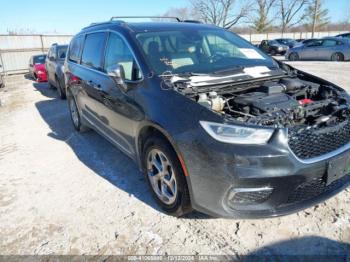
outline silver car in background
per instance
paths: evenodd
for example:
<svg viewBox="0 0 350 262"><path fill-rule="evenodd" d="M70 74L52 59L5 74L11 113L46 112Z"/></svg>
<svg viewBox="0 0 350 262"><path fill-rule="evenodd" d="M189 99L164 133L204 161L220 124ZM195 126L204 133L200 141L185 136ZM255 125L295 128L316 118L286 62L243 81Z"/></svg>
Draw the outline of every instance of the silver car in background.
<svg viewBox="0 0 350 262"><path fill-rule="evenodd" d="M316 39L304 45L299 46L289 49L285 55L286 59L293 61L302 60L320 60L341 61L350 60L350 39L346 38L334 37L327 37L320 39Z"/></svg>

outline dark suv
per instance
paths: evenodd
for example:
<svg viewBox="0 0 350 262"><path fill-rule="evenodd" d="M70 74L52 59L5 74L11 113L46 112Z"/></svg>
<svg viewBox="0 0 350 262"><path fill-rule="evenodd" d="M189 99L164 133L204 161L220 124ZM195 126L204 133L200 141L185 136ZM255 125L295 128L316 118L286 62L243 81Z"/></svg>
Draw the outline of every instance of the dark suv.
<svg viewBox="0 0 350 262"><path fill-rule="evenodd" d="M275 40L263 40L258 47L264 52L273 56L278 55L284 55L287 51L289 48L288 46L280 43Z"/></svg>
<svg viewBox="0 0 350 262"><path fill-rule="evenodd" d="M45 67L47 74L47 80L50 86L56 88L59 96L62 100L66 98L65 87L65 83L63 71L64 60L65 60L68 45L63 45L53 44L49 50L48 54L45 61Z"/></svg>
<svg viewBox="0 0 350 262"><path fill-rule="evenodd" d="M265 217L282 215L305 208L331 197L349 184L350 158L350 102L347 93L338 86L274 60L246 41L233 33L214 26L190 22L177 22L129 23L113 18L109 22L94 24L85 28L72 39L65 63L67 98L73 124L78 131L94 129L136 162L144 173L154 197L166 212L178 217L194 209L214 216L231 217Z"/></svg>

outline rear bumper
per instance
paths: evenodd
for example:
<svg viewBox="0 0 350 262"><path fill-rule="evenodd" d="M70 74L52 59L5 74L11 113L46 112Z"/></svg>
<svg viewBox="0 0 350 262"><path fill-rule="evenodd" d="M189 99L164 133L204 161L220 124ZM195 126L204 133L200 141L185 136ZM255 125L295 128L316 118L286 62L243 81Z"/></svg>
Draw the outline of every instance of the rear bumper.
<svg viewBox="0 0 350 262"><path fill-rule="evenodd" d="M47 76L46 72L40 72L42 73L36 72L35 71L36 77L36 81L39 82L46 82L47 80Z"/></svg>
<svg viewBox="0 0 350 262"><path fill-rule="evenodd" d="M181 149L189 174L187 178L193 207L197 210L213 216L236 218L250 218L273 217L289 214L306 208L323 201L339 192L350 184L350 175L335 180L331 183L328 177L328 168L329 162L340 157L350 156L350 150L346 149L340 153L335 154L328 158L320 161L306 163L296 158L289 148L281 143L283 132L279 131L275 136L274 141L266 145L254 146L225 144L216 141L199 129L195 132L202 132L198 140L189 139L180 145Z"/></svg>

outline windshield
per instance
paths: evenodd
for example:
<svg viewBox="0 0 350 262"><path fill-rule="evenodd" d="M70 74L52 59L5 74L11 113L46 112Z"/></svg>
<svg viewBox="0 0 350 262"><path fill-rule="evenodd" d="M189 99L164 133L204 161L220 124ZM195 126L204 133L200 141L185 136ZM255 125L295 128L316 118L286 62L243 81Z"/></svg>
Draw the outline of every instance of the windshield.
<svg viewBox="0 0 350 262"><path fill-rule="evenodd" d="M57 50L58 59L65 59L68 46L59 46L58 45Z"/></svg>
<svg viewBox="0 0 350 262"><path fill-rule="evenodd" d="M295 40L291 39L279 39L278 41L283 44L287 44L285 45L292 44L296 44L297 42Z"/></svg>
<svg viewBox="0 0 350 262"><path fill-rule="evenodd" d="M33 59L33 63L36 64L43 64L45 63L46 55L41 55L37 56L34 56Z"/></svg>
<svg viewBox="0 0 350 262"><path fill-rule="evenodd" d="M279 43L275 40L270 40L269 43L271 45L279 45Z"/></svg>
<svg viewBox="0 0 350 262"><path fill-rule="evenodd" d="M276 69L277 65L271 58L249 43L234 34L224 30L198 30L194 29L192 30L170 31L151 32L139 33L136 37L140 44L146 57L155 73L162 74L169 72L176 74L187 73L200 73L207 74L222 70L238 67L245 67L264 66Z"/></svg>

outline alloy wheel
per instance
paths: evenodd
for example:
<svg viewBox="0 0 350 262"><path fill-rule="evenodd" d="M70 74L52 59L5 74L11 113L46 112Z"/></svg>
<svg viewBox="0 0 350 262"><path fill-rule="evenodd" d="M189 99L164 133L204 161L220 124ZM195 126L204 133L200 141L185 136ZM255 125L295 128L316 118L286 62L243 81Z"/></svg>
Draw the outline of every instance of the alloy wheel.
<svg viewBox="0 0 350 262"><path fill-rule="evenodd" d="M164 204L168 205L172 205L176 200L178 192L176 177L174 173L174 169L172 163L168 159L166 155L159 149L153 149L148 152L147 158L147 175L153 190L157 196Z"/></svg>

